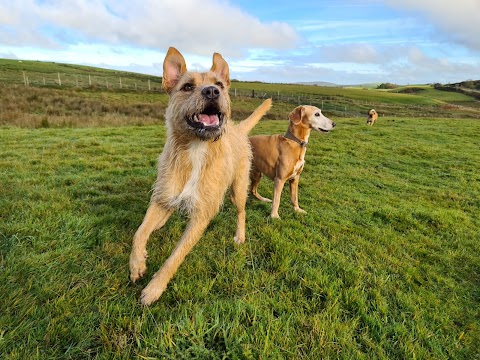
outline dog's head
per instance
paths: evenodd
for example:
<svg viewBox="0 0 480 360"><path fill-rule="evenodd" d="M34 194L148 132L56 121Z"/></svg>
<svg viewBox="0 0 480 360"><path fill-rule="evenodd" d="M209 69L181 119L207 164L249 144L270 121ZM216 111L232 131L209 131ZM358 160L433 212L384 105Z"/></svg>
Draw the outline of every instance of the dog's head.
<svg viewBox="0 0 480 360"><path fill-rule="evenodd" d="M371 109L368 114L370 118L371 117L372 117L377 114L375 109Z"/></svg>
<svg viewBox="0 0 480 360"><path fill-rule="evenodd" d="M337 124L322 114L321 110L316 107L307 105L303 105L295 108L289 115L289 119L294 125L301 126L323 132L328 132L333 129Z"/></svg>
<svg viewBox="0 0 480 360"><path fill-rule="evenodd" d="M179 51L174 48L170 47L165 58L163 66L163 86L171 98L166 113L167 124L172 130L185 134L189 133L203 140L217 140L222 134L225 128L225 124L230 117L231 109L228 91L230 86L229 69L227 64L220 54L214 52L213 59L213 64L209 72L201 73L187 71L185 60Z"/></svg>

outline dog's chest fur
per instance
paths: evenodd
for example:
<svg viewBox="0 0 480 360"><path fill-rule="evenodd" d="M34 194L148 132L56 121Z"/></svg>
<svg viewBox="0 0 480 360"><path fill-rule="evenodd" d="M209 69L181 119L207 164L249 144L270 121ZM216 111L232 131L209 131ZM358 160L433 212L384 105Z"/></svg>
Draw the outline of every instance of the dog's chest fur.
<svg viewBox="0 0 480 360"><path fill-rule="evenodd" d="M292 174L289 176L289 180L293 179L297 176L300 175L303 170L305 162L305 157L306 149L302 149L299 159L296 162L294 166Z"/></svg>
<svg viewBox="0 0 480 360"><path fill-rule="evenodd" d="M199 188L202 173L205 163L208 145L205 141L196 141L189 144L187 151L188 155L187 157L191 165L191 171L187 181L181 189L176 189L169 202L169 206L183 209L189 212L195 207L198 201Z"/></svg>

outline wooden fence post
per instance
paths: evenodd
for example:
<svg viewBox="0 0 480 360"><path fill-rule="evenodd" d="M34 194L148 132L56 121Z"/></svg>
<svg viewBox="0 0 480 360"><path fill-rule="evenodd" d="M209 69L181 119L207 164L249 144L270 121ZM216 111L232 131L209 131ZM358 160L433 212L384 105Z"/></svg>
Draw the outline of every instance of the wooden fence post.
<svg viewBox="0 0 480 360"><path fill-rule="evenodd" d="M93 85L91 83L91 77L92 76L88 75L89 81L89 86Z"/></svg>
<svg viewBox="0 0 480 360"><path fill-rule="evenodd" d="M23 71L23 75L24 85L27 86L26 75L25 76L25 71Z"/></svg>
<svg viewBox="0 0 480 360"><path fill-rule="evenodd" d="M150 91L151 90L150 83L150 79L148 79L148 90Z"/></svg>
<svg viewBox="0 0 480 360"><path fill-rule="evenodd" d="M122 81L120 76L119 79L120 89L122 89Z"/></svg>
<svg viewBox="0 0 480 360"><path fill-rule="evenodd" d="M60 75L61 74L57 73L58 77L58 82L60 87L62 85Z"/></svg>

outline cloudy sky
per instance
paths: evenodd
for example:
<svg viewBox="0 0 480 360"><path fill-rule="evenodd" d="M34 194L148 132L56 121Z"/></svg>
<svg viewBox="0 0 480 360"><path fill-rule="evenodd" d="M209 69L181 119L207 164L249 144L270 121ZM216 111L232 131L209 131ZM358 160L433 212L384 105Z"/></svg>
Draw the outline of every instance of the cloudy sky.
<svg viewBox="0 0 480 360"><path fill-rule="evenodd" d="M480 0L273 0L67 0L0 0L0 58L39 60L82 64L157 75L161 75L164 56L169 46L174 46L185 56L189 70L209 70L213 51L221 53L230 65L231 77L240 80L290 83L295 82L325 81L340 84L355 84L375 82L390 82L405 84L438 82L445 83L480 78Z"/></svg>

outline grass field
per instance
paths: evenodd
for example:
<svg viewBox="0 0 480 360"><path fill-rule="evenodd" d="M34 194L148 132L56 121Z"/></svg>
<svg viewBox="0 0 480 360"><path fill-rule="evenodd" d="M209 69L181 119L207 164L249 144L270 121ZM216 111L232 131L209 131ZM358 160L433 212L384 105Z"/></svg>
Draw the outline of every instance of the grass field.
<svg viewBox="0 0 480 360"><path fill-rule="evenodd" d="M155 164L166 137L164 125L87 128L0 128L0 357L11 359L81 358L252 359L479 359L480 355L480 217L480 123L476 120L413 118L382 119L372 128L366 126L363 119L335 118L338 127L328 135L312 134L300 185L300 204L309 214L295 215L284 192L280 209L281 221L269 219L269 205L249 198L247 205L247 242L242 246L234 246L235 210L228 200L157 303L147 309L138 305L141 289L169 255L186 224L183 215L174 215L163 229L153 235L149 245L148 274L137 286L128 282L128 261L131 239L146 210L155 173ZM286 127L286 121L261 121L253 133L282 133ZM262 180L260 191L265 196L272 196L272 181Z"/></svg>

